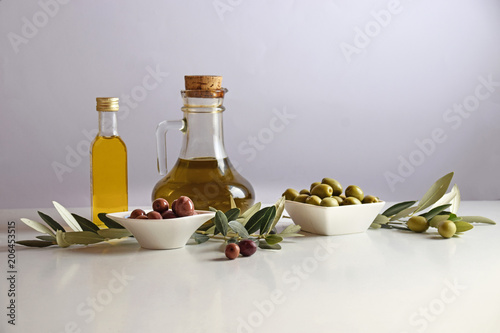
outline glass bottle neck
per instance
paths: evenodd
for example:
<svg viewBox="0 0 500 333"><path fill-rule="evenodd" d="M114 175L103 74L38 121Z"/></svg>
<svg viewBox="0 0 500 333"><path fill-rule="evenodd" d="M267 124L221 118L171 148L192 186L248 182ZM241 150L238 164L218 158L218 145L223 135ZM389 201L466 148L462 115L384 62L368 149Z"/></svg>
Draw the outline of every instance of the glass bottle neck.
<svg viewBox="0 0 500 333"><path fill-rule="evenodd" d="M185 125L184 127L185 135L180 155L181 159L208 158L223 159L227 157L224 146L223 137L223 131L222 114L223 108L221 107L218 111L206 112L197 112L190 112L188 108L183 108Z"/></svg>
<svg viewBox="0 0 500 333"><path fill-rule="evenodd" d="M98 111L99 115L99 131L98 135L100 136L109 137L114 136L118 136L117 125L117 112L102 111Z"/></svg>

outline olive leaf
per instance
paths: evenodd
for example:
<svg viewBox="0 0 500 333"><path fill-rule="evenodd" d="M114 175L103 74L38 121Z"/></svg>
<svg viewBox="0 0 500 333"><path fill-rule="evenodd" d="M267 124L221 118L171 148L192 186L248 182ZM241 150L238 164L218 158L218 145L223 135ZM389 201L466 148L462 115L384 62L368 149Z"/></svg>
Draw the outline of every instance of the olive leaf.
<svg viewBox="0 0 500 333"><path fill-rule="evenodd" d="M395 215L390 218L390 221L394 221L408 216L416 211L418 207L414 206L404 209Z"/></svg>
<svg viewBox="0 0 500 333"><path fill-rule="evenodd" d="M261 204L262 203L258 202L241 214L239 218L236 220L239 222L243 225L245 226L248 222L251 217L260 210L261 206Z"/></svg>
<svg viewBox="0 0 500 333"><path fill-rule="evenodd" d="M225 236L227 235L228 227L229 227L228 222L228 220L226 216L222 211L218 210L215 215L214 221L216 228L214 232L214 235L220 232Z"/></svg>
<svg viewBox="0 0 500 333"><path fill-rule="evenodd" d="M448 220L455 222L457 221L461 221L462 219L463 218L456 216L458 215L452 214L451 213L448 217Z"/></svg>
<svg viewBox="0 0 500 333"><path fill-rule="evenodd" d="M108 228L119 229L125 229L123 226L110 218L106 216L106 213L99 213L98 216L99 220L105 224Z"/></svg>
<svg viewBox="0 0 500 333"><path fill-rule="evenodd" d="M451 172L436 181L420 200L416 211L422 211L436 202L445 194L450 184L454 174L455 173Z"/></svg>
<svg viewBox="0 0 500 333"><path fill-rule="evenodd" d="M39 232L46 234L51 235L55 237L56 235L54 232L44 225L38 222L25 218L21 218L20 220L27 225Z"/></svg>
<svg viewBox="0 0 500 333"><path fill-rule="evenodd" d="M444 205L438 206L423 214L420 215L424 217L428 220L432 219L434 217L442 212L446 209L452 205L450 204L446 204Z"/></svg>
<svg viewBox="0 0 500 333"><path fill-rule="evenodd" d="M447 220L448 219L450 215L448 214L444 215L438 215L429 220L428 221L428 222L431 228L432 227L437 228L439 224L443 221Z"/></svg>
<svg viewBox="0 0 500 333"><path fill-rule="evenodd" d="M72 229L75 231L83 231L82 229L75 219L67 209L57 202L53 200L53 204L61 216L70 227Z"/></svg>
<svg viewBox="0 0 500 333"><path fill-rule="evenodd" d="M56 221L51 217L39 211L38 210L38 215L55 231L60 230L65 231L63 227Z"/></svg>
<svg viewBox="0 0 500 333"><path fill-rule="evenodd" d="M280 235L291 234L295 234L301 230L301 226L299 225L292 224L288 226L282 231L281 231Z"/></svg>
<svg viewBox="0 0 500 333"><path fill-rule="evenodd" d="M240 209L238 208L232 208L225 213L228 221L233 221L237 219L240 214Z"/></svg>
<svg viewBox="0 0 500 333"><path fill-rule="evenodd" d="M281 218L282 215L285 207L285 200L286 200L285 196L282 196L275 204L276 210L275 217L269 230L273 230Z"/></svg>
<svg viewBox="0 0 500 333"><path fill-rule="evenodd" d="M271 228L273 222L276 215L276 208L274 205L269 207L265 208L266 211L260 224L260 233L261 235L265 235Z"/></svg>
<svg viewBox="0 0 500 333"><path fill-rule="evenodd" d="M76 214L72 213L72 215L75 219L82 229L84 231L90 231L96 233L97 233L98 230L100 230L98 226L89 220L83 217Z"/></svg>
<svg viewBox="0 0 500 333"><path fill-rule="evenodd" d="M56 244L50 241L38 240L23 240L21 241L16 241L16 243L21 245L33 247L47 247L53 245L55 245Z"/></svg>
<svg viewBox="0 0 500 333"><path fill-rule="evenodd" d="M488 218L480 216L461 216L462 220L463 221L473 223L483 223L492 224L496 224L496 222Z"/></svg>
<svg viewBox="0 0 500 333"><path fill-rule="evenodd" d="M230 197L230 205L231 209L236 208L237 208L237 206L235 202L234 198L231 194Z"/></svg>
<svg viewBox="0 0 500 333"><path fill-rule="evenodd" d="M432 208L446 204L451 204L450 209L451 213L452 213L456 214L457 213L460 206L461 197L459 189L457 185L455 184L452 188L450 192L443 195L431 208Z"/></svg>
<svg viewBox="0 0 500 333"><path fill-rule="evenodd" d="M281 245L279 244L274 244L272 245L267 243L265 240L261 239L260 239L258 244L259 248L264 249L279 250L281 249Z"/></svg>
<svg viewBox="0 0 500 333"><path fill-rule="evenodd" d="M400 212L405 209L406 209L416 203L416 201L405 201L407 202L402 202L394 205L390 207L381 214L382 215L388 217L390 217Z"/></svg>
<svg viewBox="0 0 500 333"><path fill-rule="evenodd" d="M370 228L374 229L378 229L382 227L382 225L374 222L372 222L370 226Z"/></svg>
<svg viewBox="0 0 500 333"><path fill-rule="evenodd" d="M67 232L63 234L63 238L67 243L72 244L80 244L85 245L92 244L104 241L104 237L101 236L93 232L89 231L77 231L73 232Z"/></svg>
<svg viewBox="0 0 500 333"><path fill-rule="evenodd" d="M283 241L283 237L274 234L270 234L265 237L265 242L266 240L267 244L272 245L276 244L282 241Z"/></svg>
<svg viewBox="0 0 500 333"><path fill-rule="evenodd" d="M196 242L196 243L200 244L205 242L209 240L210 238L207 236L202 234L196 233L194 233L192 237L193 237Z"/></svg>
<svg viewBox="0 0 500 333"><path fill-rule="evenodd" d="M271 213L271 209L273 209L275 215L275 208L276 207L272 206L271 207L267 207L260 210L251 216L248 221L245 225L245 227L249 234L251 234L255 232L260 229L263 224L268 222Z"/></svg>
<svg viewBox="0 0 500 333"><path fill-rule="evenodd" d="M244 226L240 223L236 221L231 221L228 223L230 228L242 238L247 239L245 238L249 238L249 234L248 233Z"/></svg>
<svg viewBox="0 0 500 333"><path fill-rule="evenodd" d="M378 214L374 220L373 223L380 224L387 224L389 222L389 218L387 216L380 214Z"/></svg>
<svg viewBox="0 0 500 333"><path fill-rule="evenodd" d="M457 221L455 222L454 222L456 226L456 232L464 232L469 230L473 228L473 224L472 226L470 223L462 221Z"/></svg>
<svg viewBox="0 0 500 333"><path fill-rule="evenodd" d="M112 228L108 229L101 229L97 231L97 234L105 239L116 239L133 236L132 235L127 229L119 229Z"/></svg>
<svg viewBox="0 0 500 333"><path fill-rule="evenodd" d="M56 238L54 236L44 235L40 235L35 237L37 238L37 239L45 241L48 241L56 243Z"/></svg>
<svg viewBox="0 0 500 333"><path fill-rule="evenodd" d="M71 244L67 242L66 241L64 238L65 232L58 230L56 233L56 239L57 243L61 248L65 248L70 246Z"/></svg>

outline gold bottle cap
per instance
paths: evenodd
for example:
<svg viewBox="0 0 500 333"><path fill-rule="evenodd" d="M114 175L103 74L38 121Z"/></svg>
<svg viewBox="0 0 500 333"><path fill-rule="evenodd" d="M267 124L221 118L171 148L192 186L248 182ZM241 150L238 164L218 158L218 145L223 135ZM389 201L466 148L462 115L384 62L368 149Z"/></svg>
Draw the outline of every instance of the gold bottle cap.
<svg viewBox="0 0 500 333"><path fill-rule="evenodd" d="M222 80L222 76L206 75L185 75L185 87L188 97L199 97L204 98L223 97L227 90L221 87Z"/></svg>
<svg viewBox="0 0 500 333"><path fill-rule="evenodd" d="M95 99L97 103L96 108L97 111L104 111L111 112L118 111L119 109L119 98L113 97L99 97Z"/></svg>

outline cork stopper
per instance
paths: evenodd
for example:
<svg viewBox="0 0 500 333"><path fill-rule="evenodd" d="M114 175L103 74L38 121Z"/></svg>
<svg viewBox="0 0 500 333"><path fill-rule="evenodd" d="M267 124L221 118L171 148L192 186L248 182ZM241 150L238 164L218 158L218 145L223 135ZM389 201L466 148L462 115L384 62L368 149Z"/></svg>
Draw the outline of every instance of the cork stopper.
<svg viewBox="0 0 500 333"><path fill-rule="evenodd" d="M221 87L222 80L222 76L204 75L185 75L185 87L188 97L199 97L203 98L222 97L224 96L225 89Z"/></svg>

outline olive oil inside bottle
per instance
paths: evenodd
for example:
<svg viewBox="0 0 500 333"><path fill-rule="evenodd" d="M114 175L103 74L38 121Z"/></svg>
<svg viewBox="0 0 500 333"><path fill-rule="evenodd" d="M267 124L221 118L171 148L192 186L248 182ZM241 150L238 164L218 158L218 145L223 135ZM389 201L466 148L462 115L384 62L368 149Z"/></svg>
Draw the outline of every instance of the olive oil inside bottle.
<svg viewBox="0 0 500 333"><path fill-rule="evenodd" d="M180 196L188 196L192 199L197 210L208 210L209 206L224 211L230 210L230 195L234 198L236 205L243 211L249 208L254 202L253 193L253 189L249 182L245 179L236 171L227 158L220 159L210 158L203 158L185 159L179 158L175 165L167 175L157 183L153 191L152 199L160 198L164 198L171 203Z"/></svg>
<svg viewBox="0 0 500 333"><path fill-rule="evenodd" d="M100 213L108 213L128 210L127 157L127 152L125 144L119 136L113 136L109 137L101 136L97 136L93 143L91 151L91 174L92 214L93 222L99 226L104 226L97 216Z"/></svg>

